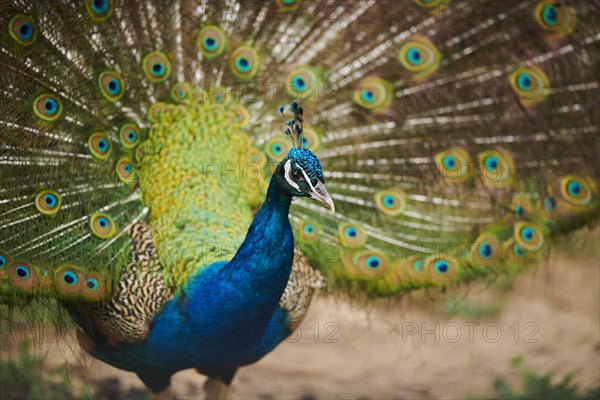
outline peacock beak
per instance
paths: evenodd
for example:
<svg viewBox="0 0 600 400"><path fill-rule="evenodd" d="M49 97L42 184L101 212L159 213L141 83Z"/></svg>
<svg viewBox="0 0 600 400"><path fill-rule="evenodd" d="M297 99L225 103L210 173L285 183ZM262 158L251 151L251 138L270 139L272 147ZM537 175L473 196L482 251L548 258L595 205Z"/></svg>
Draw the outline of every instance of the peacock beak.
<svg viewBox="0 0 600 400"><path fill-rule="evenodd" d="M328 193L323 182L318 181L317 185L313 189L308 195L315 200L323 203L333 212L335 212L335 207L332 199Z"/></svg>

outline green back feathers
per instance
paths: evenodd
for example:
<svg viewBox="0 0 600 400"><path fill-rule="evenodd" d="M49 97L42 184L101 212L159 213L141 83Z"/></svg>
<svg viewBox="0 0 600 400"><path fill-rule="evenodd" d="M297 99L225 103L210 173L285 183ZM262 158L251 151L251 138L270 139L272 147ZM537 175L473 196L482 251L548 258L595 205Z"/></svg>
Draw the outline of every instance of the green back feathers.
<svg viewBox="0 0 600 400"><path fill-rule="evenodd" d="M176 287L184 283L189 275L200 267L216 261L230 260L242 242L252 219L252 209L262 202L261 190L264 179L261 165L252 161L248 152L252 147L248 135L240 130L233 112L220 105L209 103L201 104L192 101L161 112L159 121L151 126L144 150L140 172L140 187L144 204L150 209L154 241L158 249L161 262L170 275L167 279L167 283Z"/></svg>

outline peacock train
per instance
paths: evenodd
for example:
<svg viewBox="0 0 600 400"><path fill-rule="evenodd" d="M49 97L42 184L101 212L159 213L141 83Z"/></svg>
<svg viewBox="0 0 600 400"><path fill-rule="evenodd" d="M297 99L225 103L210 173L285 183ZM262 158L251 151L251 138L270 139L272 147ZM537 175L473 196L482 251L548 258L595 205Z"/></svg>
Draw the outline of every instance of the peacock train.
<svg viewBox="0 0 600 400"><path fill-rule="evenodd" d="M598 222L600 31L598 1L553 0L496 2L433 0L374 1L307 0L245 1L3 0L0 5L0 300L12 308L62 308L77 325L81 346L95 357L121 369L135 372L154 396L169 397L172 374L191 367L209 378L205 386L207 398L225 398L237 370L262 358L293 333L302 320L315 292L367 302L424 288L440 289L533 269L561 236ZM231 333L234 326L257 332L252 338Z"/></svg>

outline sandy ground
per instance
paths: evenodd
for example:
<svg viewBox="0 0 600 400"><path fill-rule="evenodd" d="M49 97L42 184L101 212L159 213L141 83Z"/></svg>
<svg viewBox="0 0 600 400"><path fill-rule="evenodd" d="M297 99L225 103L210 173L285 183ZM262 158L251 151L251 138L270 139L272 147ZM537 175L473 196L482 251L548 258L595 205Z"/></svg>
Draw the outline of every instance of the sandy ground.
<svg viewBox="0 0 600 400"><path fill-rule="evenodd" d="M510 359L518 355L524 356L526 367L538 373L554 372L559 378L568 373L574 373L574 381L583 390L600 385L600 263L596 257L584 261L557 255L535 270L519 277L512 291L506 295L487 288L462 289L455 294L466 296L473 305L483 306L503 301L501 311L492 316L476 318L452 316L442 312L443 296L410 295L390 310L375 309L367 310L328 298L316 298L301 328L301 334L285 343L258 363L240 370L233 383L231 398L236 399L450 399L492 396L492 380L499 375L511 376ZM83 384L92 387L98 398L147 398L147 393L135 375L118 370L91 358L82 356L75 346L60 343L49 348L47 363L61 363L65 358L69 361L72 384L76 389ZM173 380L174 392L178 399L201 398L205 378L191 370L178 373Z"/></svg>

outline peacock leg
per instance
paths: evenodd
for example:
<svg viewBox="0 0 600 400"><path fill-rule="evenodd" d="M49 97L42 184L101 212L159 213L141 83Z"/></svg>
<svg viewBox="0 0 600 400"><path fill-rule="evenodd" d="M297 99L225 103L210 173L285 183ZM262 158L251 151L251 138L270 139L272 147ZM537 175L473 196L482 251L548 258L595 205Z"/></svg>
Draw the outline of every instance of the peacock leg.
<svg viewBox="0 0 600 400"><path fill-rule="evenodd" d="M137 375L147 388L152 392L151 399L154 400L173 400L173 394L171 388L171 373L163 371L153 371L151 372L138 372Z"/></svg>
<svg viewBox="0 0 600 400"><path fill-rule="evenodd" d="M208 400L227 400L231 383L235 374L236 370L232 371L227 371L223 373L213 374L209 375L204 385L205 399Z"/></svg>

